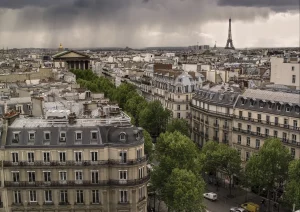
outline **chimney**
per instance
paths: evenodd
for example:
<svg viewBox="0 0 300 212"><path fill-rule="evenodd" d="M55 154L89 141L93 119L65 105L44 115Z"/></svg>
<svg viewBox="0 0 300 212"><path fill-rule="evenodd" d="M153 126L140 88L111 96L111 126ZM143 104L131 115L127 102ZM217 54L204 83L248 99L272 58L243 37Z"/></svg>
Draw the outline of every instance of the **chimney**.
<svg viewBox="0 0 300 212"><path fill-rule="evenodd" d="M19 113L13 110L11 110L6 113L5 114L3 118L3 119L7 120L8 126L9 126L13 123L15 119L19 118Z"/></svg>
<svg viewBox="0 0 300 212"><path fill-rule="evenodd" d="M68 116L68 120L69 124L73 125L74 124L76 123L76 114L75 113L72 113Z"/></svg>

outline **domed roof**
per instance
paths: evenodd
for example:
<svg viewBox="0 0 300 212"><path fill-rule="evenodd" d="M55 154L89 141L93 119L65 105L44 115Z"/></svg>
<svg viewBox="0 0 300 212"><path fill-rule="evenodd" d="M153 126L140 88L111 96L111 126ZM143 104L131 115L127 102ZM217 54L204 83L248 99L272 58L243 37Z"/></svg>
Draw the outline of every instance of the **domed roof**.
<svg viewBox="0 0 300 212"><path fill-rule="evenodd" d="M63 49L63 47L61 43L60 44L59 49Z"/></svg>

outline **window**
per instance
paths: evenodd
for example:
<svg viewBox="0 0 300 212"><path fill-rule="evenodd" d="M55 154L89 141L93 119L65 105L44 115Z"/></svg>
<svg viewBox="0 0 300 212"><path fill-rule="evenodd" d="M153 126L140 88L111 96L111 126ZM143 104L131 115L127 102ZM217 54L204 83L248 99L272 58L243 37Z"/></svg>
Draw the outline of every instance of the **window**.
<svg viewBox="0 0 300 212"><path fill-rule="evenodd" d="M120 193L120 202L123 203L127 203L128 201L128 196L126 195L128 195L126 190L121 190Z"/></svg>
<svg viewBox="0 0 300 212"><path fill-rule="evenodd" d="M91 179L92 183L96 184L99 183L99 172L97 171L91 171Z"/></svg>
<svg viewBox="0 0 300 212"><path fill-rule="evenodd" d="M142 157L142 148L138 149L137 150L137 159L143 158Z"/></svg>
<svg viewBox="0 0 300 212"><path fill-rule="evenodd" d="M258 135L262 134L261 133L261 128L259 127L256 128L257 134Z"/></svg>
<svg viewBox="0 0 300 212"><path fill-rule="evenodd" d="M241 135L238 135L238 144L241 144Z"/></svg>
<svg viewBox="0 0 300 212"><path fill-rule="evenodd" d="M97 140L97 132L96 131L92 131L91 134L91 139L93 140Z"/></svg>
<svg viewBox="0 0 300 212"><path fill-rule="evenodd" d="M65 171L59 171L59 180L62 181L66 181L67 179L67 172Z"/></svg>
<svg viewBox="0 0 300 212"><path fill-rule="evenodd" d="M82 171L75 171L75 181L82 181L83 179L83 175Z"/></svg>
<svg viewBox="0 0 300 212"><path fill-rule="evenodd" d="M29 163L34 162L34 152L28 152L27 154L27 158L28 162L31 162Z"/></svg>
<svg viewBox="0 0 300 212"><path fill-rule="evenodd" d="M265 129L265 135L268 136L269 136L269 129Z"/></svg>
<svg viewBox="0 0 300 212"><path fill-rule="evenodd" d="M254 100L252 98L250 101L250 106L254 106Z"/></svg>
<svg viewBox="0 0 300 212"><path fill-rule="evenodd" d="M258 139L256 139L256 148L260 148L260 140Z"/></svg>
<svg viewBox="0 0 300 212"><path fill-rule="evenodd" d="M125 151L120 151L120 162L123 163L127 163L127 152Z"/></svg>
<svg viewBox="0 0 300 212"><path fill-rule="evenodd" d="M284 119L284 127L287 128L289 127L288 123L288 119Z"/></svg>
<svg viewBox="0 0 300 212"><path fill-rule="evenodd" d="M14 203L18 204L22 203L21 198L21 191L13 191L14 195Z"/></svg>
<svg viewBox="0 0 300 212"><path fill-rule="evenodd" d="M281 105L279 104L277 104L277 110L280 111L281 109Z"/></svg>
<svg viewBox="0 0 300 212"><path fill-rule="evenodd" d="M50 132L44 132L44 140L49 141L50 139Z"/></svg>
<svg viewBox="0 0 300 212"><path fill-rule="evenodd" d="M298 125L298 121L297 120L293 120L293 128L296 129L297 129Z"/></svg>
<svg viewBox="0 0 300 212"><path fill-rule="evenodd" d="M246 99L242 98L241 99L241 104L244 105L246 101Z"/></svg>
<svg viewBox="0 0 300 212"><path fill-rule="evenodd" d="M76 140L82 140L82 132L76 132Z"/></svg>
<svg viewBox="0 0 300 212"><path fill-rule="evenodd" d="M13 152L12 155L12 162L16 163L19 162L18 157L18 153L17 152Z"/></svg>
<svg viewBox="0 0 300 212"><path fill-rule="evenodd" d="M266 119L267 124L271 123L270 122L270 116L268 115L267 114Z"/></svg>
<svg viewBox="0 0 300 212"><path fill-rule="evenodd" d="M66 152L59 152L59 162L66 162Z"/></svg>
<svg viewBox="0 0 300 212"><path fill-rule="evenodd" d="M288 140L287 139L287 133L283 132L282 135L284 141Z"/></svg>
<svg viewBox="0 0 300 212"><path fill-rule="evenodd" d="M292 134L292 143L296 143L297 139L297 135L296 134Z"/></svg>
<svg viewBox="0 0 300 212"><path fill-rule="evenodd" d="M33 171L29 171L28 174L28 181L31 182L35 182L35 172Z"/></svg>
<svg viewBox="0 0 300 212"><path fill-rule="evenodd" d="M290 112L290 107L288 106L286 106L286 112Z"/></svg>
<svg viewBox="0 0 300 212"><path fill-rule="evenodd" d="M127 180L127 170L121 170L123 171L119 171L119 179L122 180Z"/></svg>
<svg viewBox="0 0 300 212"><path fill-rule="evenodd" d="M46 190L45 193L45 202L52 202L52 191L50 190Z"/></svg>
<svg viewBox="0 0 300 212"><path fill-rule="evenodd" d="M124 133L120 133L120 139L121 141L125 141L126 139L126 134Z"/></svg>
<svg viewBox="0 0 300 212"><path fill-rule="evenodd" d="M139 190L139 198L140 200L144 198L145 196L145 187L143 186L144 187L140 187Z"/></svg>
<svg viewBox="0 0 300 212"><path fill-rule="evenodd" d="M60 190L60 202L63 203L67 203L68 201L68 195L67 190Z"/></svg>
<svg viewBox="0 0 300 212"><path fill-rule="evenodd" d="M189 100L189 96L187 94L186 96L186 100Z"/></svg>
<svg viewBox="0 0 300 212"><path fill-rule="evenodd" d="M296 81L296 75L292 75L292 83L295 83Z"/></svg>
<svg viewBox="0 0 300 212"><path fill-rule="evenodd" d="M13 138L12 143L18 143L19 141L19 132L14 132L13 134Z"/></svg>
<svg viewBox="0 0 300 212"><path fill-rule="evenodd" d="M294 71L295 69L294 65L293 67L292 65L291 70Z"/></svg>
<svg viewBox="0 0 300 212"><path fill-rule="evenodd" d="M251 125L247 125L247 132L250 133L251 131Z"/></svg>
<svg viewBox="0 0 300 212"><path fill-rule="evenodd" d="M29 202L37 202L37 198L36 191L34 190L30 190L29 193Z"/></svg>
<svg viewBox="0 0 300 212"><path fill-rule="evenodd" d="M76 193L76 203L81 204L83 203L83 190L77 190Z"/></svg>
<svg viewBox="0 0 300 212"><path fill-rule="evenodd" d="M273 104L274 103L270 102L268 104L268 109L272 109Z"/></svg>
<svg viewBox="0 0 300 212"><path fill-rule="evenodd" d="M43 173L44 177L44 181L46 182L50 182L51 180L51 172L49 171L44 171Z"/></svg>
<svg viewBox="0 0 300 212"><path fill-rule="evenodd" d="M250 146L251 142L251 141L250 137L247 137L247 144L245 145Z"/></svg>
<svg viewBox="0 0 300 212"><path fill-rule="evenodd" d="M238 123L238 130L241 130L242 128L242 123Z"/></svg>
<svg viewBox="0 0 300 212"><path fill-rule="evenodd" d="M92 152L91 153L91 161L98 161L98 152L94 151Z"/></svg>
<svg viewBox="0 0 300 212"><path fill-rule="evenodd" d="M275 119L275 125L278 125L279 120L278 117L275 117L274 121Z"/></svg>
<svg viewBox="0 0 300 212"><path fill-rule="evenodd" d="M242 118L243 114L243 111L239 111L239 118Z"/></svg>
<svg viewBox="0 0 300 212"><path fill-rule="evenodd" d="M261 122L261 114L257 114L258 123L259 122Z"/></svg>
<svg viewBox="0 0 300 212"><path fill-rule="evenodd" d="M29 141L34 141L35 139L35 133L33 132L29 132Z"/></svg>
<svg viewBox="0 0 300 212"><path fill-rule="evenodd" d="M43 152L43 161L46 162L50 162L50 152Z"/></svg>
<svg viewBox="0 0 300 212"><path fill-rule="evenodd" d="M251 119L252 115L252 113L250 112L248 112L248 119Z"/></svg>
<svg viewBox="0 0 300 212"><path fill-rule="evenodd" d="M291 148L291 154L294 159L295 157L295 148Z"/></svg>
<svg viewBox="0 0 300 212"><path fill-rule="evenodd" d="M138 175L139 179L142 179L144 176L144 167L140 167L142 168L139 168L139 177Z"/></svg>
<svg viewBox="0 0 300 212"><path fill-rule="evenodd" d="M278 131L274 130L274 137L277 138L278 136Z"/></svg>
<svg viewBox="0 0 300 212"><path fill-rule="evenodd" d="M19 182L20 178L19 172L17 170L16 172L14 171L13 170L12 175L13 182Z"/></svg>
<svg viewBox="0 0 300 212"><path fill-rule="evenodd" d="M75 161L78 162L82 162L82 152L75 152Z"/></svg>
<svg viewBox="0 0 300 212"><path fill-rule="evenodd" d="M66 142L66 132L60 132L60 142Z"/></svg>
<svg viewBox="0 0 300 212"><path fill-rule="evenodd" d="M228 120L225 120L224 122L224 126L227 127L228 125Z"/></svg>
<svg viewBox="0 0 300 212"><path fill-rule="evenodd" d="M93 204L97 204L100 203L100 199L99 190L92 190L92 202Z"/></svg>
<svg viewBox="0 0 300 212"><path fill-rule="evenodd" d="M186 110L189 110L189 107L187 103L186 108Z"/></svg>
<svg viewBox="0 0 300 212"><path fill-rule="evenodd" d="M250 152L246 152L246 161L248 161L250 157Z"/></svg>
<svg viewBox="0 0 300 212"><path fill-rule="evenodd" d="M177 118L180 118L181 117L180 113L177 113Z"/></svg>

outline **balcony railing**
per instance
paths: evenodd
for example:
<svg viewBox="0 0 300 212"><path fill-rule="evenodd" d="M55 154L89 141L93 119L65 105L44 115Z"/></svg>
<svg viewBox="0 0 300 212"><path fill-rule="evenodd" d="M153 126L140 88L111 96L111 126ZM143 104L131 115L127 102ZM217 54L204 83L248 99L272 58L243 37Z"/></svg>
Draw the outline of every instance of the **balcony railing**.
<svg viewBox="0 0 300 212"><path fill-rule="evenodd" d="M93 161L89 160L81 161L67 161L63 162L59 161L49 161L51 162L37 161L37 160L33 162L23 161L14 162L10 161L3 161L3 165L4 167L21 166L31 166L29 167L38 166L50 166L48 167L62 166L66 167L67 166L103 166L122 165L134 165L142 163L147 161L147 157L145 156L137 159L123 160L111 160L113 159L107 160L103 160Z"/></svg>
<svg viewBox="0 0 300 212"><path fill-rule="evenodd" d="M212 114L224 116L230 117L234 116L232 114L226 113L215 111L210 110L198 107L198 106L191 104L190 104L192 108L200 110L210 114Z"/></svg>
<svg viewBox="0 0 300 212"><path fill-rule="evenodd" d="M289 129L293 130L300 131L300 127L296 126L292 126L287 124L280 124L277 122L271 122L268 120L264 120L251 118L247 117L243 117L236 115L235 114L234 118L242 119L243 120L247 120L253 122L267 125L276 126L282 128Z"/></svg>
<svg viewBox="0 0 300 212"><path fill-rule="evenodd" d="M150 179L150 175L148 175L144 177L145 178L130 180L99 180L98 182L94 183L91 181L86 181L84 180L79 182L77 181L70 181L70 180L62 182L63 181L53 181L49 182L39 181L32 182L24 181L15 182L11 181L5 181L4 184L5 187L29 188L40 188L55 187L59 188L64 187L88 187L109 186L133 186L143 184L149 181Z"/></svg>

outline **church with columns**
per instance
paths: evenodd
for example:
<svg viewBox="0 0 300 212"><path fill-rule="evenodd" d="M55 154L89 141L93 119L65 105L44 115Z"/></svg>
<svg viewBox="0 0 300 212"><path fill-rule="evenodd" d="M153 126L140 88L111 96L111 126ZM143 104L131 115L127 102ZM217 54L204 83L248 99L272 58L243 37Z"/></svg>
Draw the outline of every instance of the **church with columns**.
<svg viewBox="0 0 300 212"><path fill-rule="evenodd" d="M63 51L62 49L62 45L60 45L61 52L60 50L59 53L58 53L52 56L53 61L54 65L54 68L63 69L68 69L66 70L75 69L80 69L85 70L90 69L90 56L87 55L80 52L79 52L72 50Z"/></svg>

